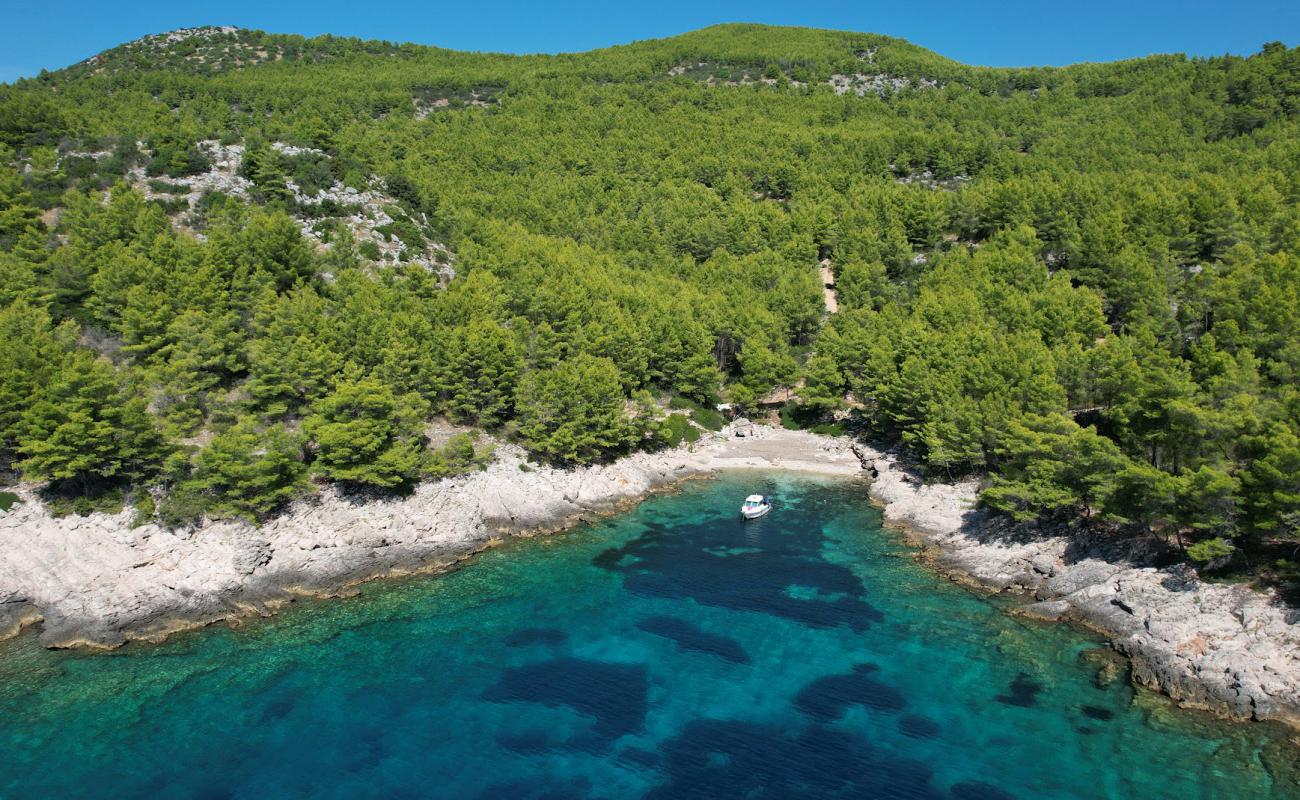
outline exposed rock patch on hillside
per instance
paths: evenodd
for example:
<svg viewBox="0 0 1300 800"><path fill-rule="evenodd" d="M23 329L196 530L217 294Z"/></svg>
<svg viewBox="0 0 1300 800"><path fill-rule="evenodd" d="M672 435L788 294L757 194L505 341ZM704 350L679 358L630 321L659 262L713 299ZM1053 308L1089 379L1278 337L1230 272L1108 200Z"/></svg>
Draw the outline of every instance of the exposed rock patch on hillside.
<svg viewBox="0 0 1300 800"><path fill-rule="evenodd" d="M1099 535L1061 535L1028 526L1014 526L975 508L977 483L923 484L893 457L861 446L857 451L875 478L870 493L883 507L886 520L914 531L935 565L957 578L996 591L1021 591L1034 599L1023 612L1040 619L1075 620L1109 635L1115 649L1131 658L1136 682L1166 693L1182 704L1240 718L1279 719L1300 727L1300 611L1286 607L1277 597L1241 586L1206 583L1184 566L1161 568L1152 565L1162 544L1157 539L1139 543L1110 541Z"/></svg>
<svg viewBox="0 0 1300 800"><path fill-rule="evenodd" d="M428 118L433 113L469 107L490 108L498 104L499 100L494 91L471 89L457 92L417 93L412 99L415 110L415 117L422 120Z"/></svg>
<svg viewBox="0 0 1300 800"><path fill-rule="evenodd" d="M933 190L956 191L972 180L968 175L959 175L943 178L936 175L928 168L919 172L903 175L896 178L897 183L905 185L918 185ZM890 169L896 169L891 163Z"/></svg>
<svg viewBox="0 0 1300 800"><path fill-rule="evenodd" d="M756 85L777 86L783 82L794 88L801 88L807 86L807 82L796 79L787 71L781 73L781 77L774 77L761 69L732 64L706 61L679 64L669 69L666 74L669 78L682 77L702 82L710 86L752 86Z"/></svg>
<svg viewBox="0 0 1300 800"><path fill-rule="evenodd" d="M284 46L265 42L260 34L231 26L201 26L148 35L83 61L81 65L92 68L95 73L102 73L107 70L119 71L134 61L155 57L168 57L182 62L191 68L212 71L249 66L284 59Z"/></svg>
<svg viewBox="0 0 1300 800"><path fill-rule="evenodd" d="M678 64L668 69L665 75L670 78L683 77L713 86L744 86L759 85L776 86L784 82L793 88L802 88L808 85L807 81L797 79L788 69L775 74L755 67L707 61L697 61ZM870 94L884 97L910 89L925 90L939 88L939 81L927 78L914 78L883 73L834 74L821 83L831 86L836 95L854 94L860 97ZM875 49L858 54L859 59L874 65Z"/></svg>
<svg viewBox="0 0 1300 800"><path fill-rule="evenodd" d="M938 82L932 79L922 78L915 80L905 76L894 76L883 74L868 74L856 73L852 75L838 74L832 75L828 81L837 95L854 94L861 97L871 94L882 97L909 89L938 89Z"/></svg>
<svg viewBox="0 0 1300 800"><path fill-rule="evenodd" d="M336 182L330 187L309 194L289 177L286 184L298 211L298 222L303 234L323 248L328 248L316 226L324 217L334 217L343 222L357 244L371 243L379 253L379 260L386 263L411 262L437 273L445 281L455 277L452 254L444 244L429 240L423 247L413 247L399 237L384 231L395 223L392 213L397 206L397 200L386 193L379 178L371 175L369 188L361 190ZM191 176L165 180L171 191L160 191L152 187L142 166L133 167L127 174L127 180L147 198L168 201L184 200L192 214L197 209L203 196L209 192L216 192L248 202L252 201L253 182L239 174L245 150L242 144L224 144L215 140L205 140L196 144L211 161L211 167L205 172ZM305 154L325 156L320 150L275 142L270 147L285 156L292 157Z"/></svg>

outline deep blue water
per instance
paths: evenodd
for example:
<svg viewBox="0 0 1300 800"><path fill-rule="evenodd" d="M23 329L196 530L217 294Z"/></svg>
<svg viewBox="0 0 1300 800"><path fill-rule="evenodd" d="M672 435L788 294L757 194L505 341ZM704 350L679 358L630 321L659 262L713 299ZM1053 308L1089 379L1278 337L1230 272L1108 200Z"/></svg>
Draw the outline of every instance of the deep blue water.
<svg viewBox="0 0 1300 800"><path fill-rule="evenodd" d="M1300 752L1271 726L1218 724L1118 681L1100 689L1085 653L1098 643L1068 628L1017 621L993 602L950 585L917 565L864 501L863 484L774 474L732 474L648 501L629 514L558 536L508 543L450 575L372 584L356 599L310 603L237 629L218 627L108 654L42 651L30 636L0 647L0 798L154 798L730 798L1252 798L1296 796L1293 776L1282 771ZM765 519L743 524L734 513L741 498L755 490L776 496L777 508Z"/></svg>

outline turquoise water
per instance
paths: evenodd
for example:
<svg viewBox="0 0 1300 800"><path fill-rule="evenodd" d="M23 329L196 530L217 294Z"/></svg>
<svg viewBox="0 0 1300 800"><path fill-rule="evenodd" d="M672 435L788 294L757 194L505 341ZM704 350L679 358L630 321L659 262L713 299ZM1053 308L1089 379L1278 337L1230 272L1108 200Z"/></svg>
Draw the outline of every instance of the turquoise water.
<svg viewBox="0 0 1300 800"><path fill-rule="evenodd" d="M579 797L1250 798L1297 796L1287 767L1300 751L1269 725L1222 725L1133 690L1122 679L1098 689L1096 664L1082 656L1098 644L1069 628L1017 621L992 602L951 586L915 563L864 502L862 483L737 473L650 500L629 514L562 535L508 543L450 575L368 585L358 599L309 603L237 629L219 627L106 654L42 651L29 636L0 647L0 797L227 798ZM739 499L756 490L776 497L770 516L744 524L734 517Z"/></svg>

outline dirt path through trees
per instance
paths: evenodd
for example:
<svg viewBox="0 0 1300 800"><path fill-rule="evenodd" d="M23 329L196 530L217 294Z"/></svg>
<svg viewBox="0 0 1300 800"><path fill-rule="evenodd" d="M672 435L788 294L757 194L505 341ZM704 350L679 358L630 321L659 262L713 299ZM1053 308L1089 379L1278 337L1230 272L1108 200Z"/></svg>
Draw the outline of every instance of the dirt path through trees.
<svg viewBox="0 0 1300 800"><path fill-rule="evenodd" d="M835 279L830 258L820 260L819 268L823 286L825 310L830 315L838 312L838 297L835 288Z"/></svg>

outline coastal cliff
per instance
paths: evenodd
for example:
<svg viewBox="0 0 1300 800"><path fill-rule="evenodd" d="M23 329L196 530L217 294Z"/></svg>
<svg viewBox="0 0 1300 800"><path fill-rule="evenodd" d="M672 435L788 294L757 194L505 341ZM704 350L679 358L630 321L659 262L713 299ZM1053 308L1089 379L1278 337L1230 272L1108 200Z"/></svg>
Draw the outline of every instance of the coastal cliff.
<svg viewBox="0 0 1300 800"><path fill-rule="evenodd" d="M855 449L873 478L871 493L888 523L906 529L932 565L960 582L997 592L1018 592L1031 601L1016 612L1044 620L1073 620L1106 635L1116 650L1130 658L1135 682L1169 695L1181 704L1235 718L1278 719L1300 728L1300 611L1290 608L1274 595L1241 586L1205 582L1185 565L1157 567L1160 540L1117 542L1084 530L1052 531L1030 525L1016 525L976 507L977 482L923 483L892 455L859 445Z"/></svg>

